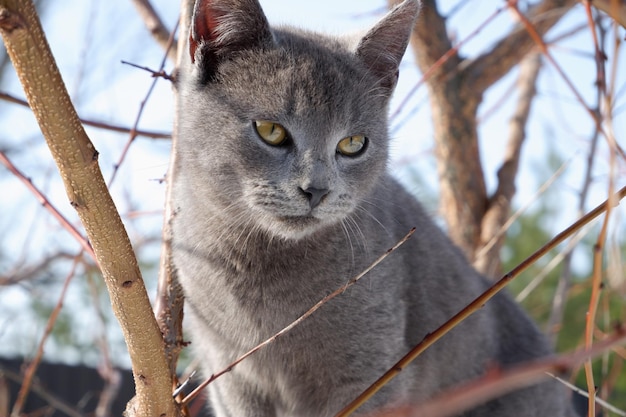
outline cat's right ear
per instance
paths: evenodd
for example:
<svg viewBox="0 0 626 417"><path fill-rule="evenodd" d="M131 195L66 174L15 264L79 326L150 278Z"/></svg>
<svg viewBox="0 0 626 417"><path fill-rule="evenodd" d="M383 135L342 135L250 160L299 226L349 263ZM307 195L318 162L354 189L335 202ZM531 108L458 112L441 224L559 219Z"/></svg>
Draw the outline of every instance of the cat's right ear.
<svg viewBox="0 0 626 417"><path fill-rule="evenodd" d="M196 0L192 17L189 40L189 51L191 62L200 68L203 73L203 80L213 80L220 62L241 51L269 46L274 40L267 20L258 1L254 0Z"/></svg>
<svg viewBox="0 0 626 417"><path fill-rule="evenodd" d="M420 0L405 0L396 6L363 37L357 47L356 54L369 69L379 80L379 84L391 94L397 82L400 62L408 45L413 26L418 15L421 5Z"/></svg>

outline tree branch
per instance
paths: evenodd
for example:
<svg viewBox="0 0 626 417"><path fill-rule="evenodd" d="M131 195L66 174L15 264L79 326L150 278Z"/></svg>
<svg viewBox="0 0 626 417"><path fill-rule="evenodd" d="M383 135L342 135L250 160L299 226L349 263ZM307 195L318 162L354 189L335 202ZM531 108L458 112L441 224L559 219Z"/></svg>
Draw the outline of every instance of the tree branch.
<svg viewBox="0 0 626 417"><path fill-rule="evenodd" d="M508 142L503 163L498 172L498 187L490 199L490 203L482 221L480 246L484 247L491 239L499 233L499 229L504 225L510 214L512 200L516 191L515 181L518 171L521 149L526 136L525 128L536 91L535 87L541 65L541 54L537 52L526 57L520 65L520 73L518 81L519 95L517 107L509 124L510 129ZM482 251L480 256L475 259L474 266L483 273L489 276L497 276L500 272L499 252L504 242L504 236L502 233L488 251Z"/></svg>
<svg viewBox="0 0 626 417"><path fill-rule="evenodd" d="M535 384L549 377L554 373L561 374L570 372L589 358L599 356L613 348L622 344L626 341L626 327L619 328L605 340L597 344L590 349L526 363L514 366L509 369L489 369L483 376L449 389L424 403L412 406L410 405L373 414L372 417L415 417L419 416L440 417L447 417L456 415L500 396L521 388Z"/></svg>
<svg viewBox="0 0 626 417"><path fill-rule="evenodd" d="M47 42L34 6L30 0L0 0L0 32L31 107L62 176L69 199L81 219L91 243L110 295L113 310L121 325L131 358L137 393L135 405L139 416L178 416L177 408L171 396L172 388L172 379L166 362L161 334L153 315L149 300L133 250L123 224L108 191L97 162L98 154L85 132L74 109Z"/></svg>
<svg viewBox="0 0 626 417"><path fill-rule="evenodd" d="M468 258L472 260L474 251L478 243L480 232L479 227L487 202L486 190L479 152L475 117L481 97L461 79L458 69L461 59L448 38L445 20L438 12L435 0L425 0L411 38L411 44L419 66L422 72L430 74L426 82L429 89L435 134L435 149L440 185L440 210L447 223L450 237L463 251ZM390 0L388 4L392 5L398 2ZM439 59L447 54L446 61ZM435 64L440 67L432 69Z"/></svg>
<svg viewBox="0 0 626 417"><path fill-rule="evenodd" d="M24 373L24 378L12 410L11 415L16 417L22 415L22 410L30 393L34 377L38 367L41 362L43 357L45 344L55 325L64 303L66 293L70 283L75 276L76 269L82 254L78 254L75 258L71 269L65 280L58 300L48 319L42 336L38 345L35 357L27 367Z"/></svg>
<svg viewBox="0 0 626 417"><path fill-rule="evenodd" d="M422 73L427 73L434 64L445 54L454 47L448 37L446 25L444 17L440 15L437 6L436 0L423 0L421 11L411 36L411 43L419 68ZM434 78L440 77L443 74L447 74L451 72L455 72L461 60L456 53L441 66L439 71L433 74ZM392 7L400 3L400 0L388 0L389 7Z"/></svg>
<svg viewBox="0 0 626 417"><path fill-rule="evenodd" d="M488 88L499 80L521 61L525 55L529 53L536 44L523 25L520 24L508 35L497 43L491 50L484 53L472 61L464 64L465 67L463 71L468 83L481 94ZM544 0L529 11L527 17L532 22L538 34L542 36L546 34L560 19L565 14L576 4L578 0Z"/></svg>
<svg viewBox="0 0 626 417"><path fill-rule="evenodd" d="M177 118L175 118L172 139L172 146L167 176L165 204L163 223L162 240L159 267L158 285L155 310L155 314L164 339L166 355L172 375L176 375L176 367L180 353L185 344L183 337L184 293L178 281L176 269L173 264L171 248L172 236L171 223L174 213L171 200L172 186L172 179L175 174L175 170L177 154L177 131L176 126ZM193 7L193 1L187 0L181 0L181 11L179 23L180 33L188 34ZM181 61L185 56L186 36L180 36L178 40L176 66L180 67ZM178 101L176 83L174 83L174 102L177 109ZM179 397L179 403L182 402L182 396Z"/></svg>
<svg viewBox="0 0 626 417"><path fill-rule="evenodd" d="M596 8L602 11L608 15L617 22L623 27L626 28L626 3L622 0L593 0L591 4Z"/></svg>
<svg viewBox="0 0 626 417"><path fill-rule="evenodd" d="M133 129L126 127L114 125L108 123L97 121L81 118L80 120L84 125L116 132L129 134L132 132L138 136L142 136L154 139L171 139L171 133L155 132ZM0 92L0 99L29 108L28 102L4 92Z"/></svg>
<svg viewBox="0 0 626 417"><path fill-rule="evenodd" d="M474 60L464 60L458 53L447 34L445 19L439 14L435 0L424 0L421 14L414 28L411 43L419 67L424 74L429 91L434 129L435 150L440 186L440 211L447 224L448 234L455 244L460 247L468 259L473 262L483 240L482 229L484 218L492 203L487 194L482 164L480 158L476 114L486 89L503 76L531 50L535 42L522 24L502 40L489 52ZM544 0L530 11L530 16L536 21L538 33L545 34L577 0ZM495 12L476 32L506 8L502 7ZM515 0L508 0L509 7L515 7ZM388 0L389 5L397 4L397 0ZM490 265L497 261L492 259Z"/></svg>
<svg viewBox="0 0 626 417"><path fill-rule="evenodd" d="M152 5L149 0L132 0L132 2L138 11L146 26L154 38L167 54L168 59L173 62L176 62L177 52L177 42L170 43L169 40L171 35L169 30L165 26L163 22Z"/></svg>
<svg viewBox="0 0 626 417"><path fill-rule="evenodd" d="M615 194L582 217L532 254L516 267L501 278L464 308L434 331L428 334L402 358L361 394L336 415L336 417L348 417L383 387L402 372L405 368L426 350L459 324L479 310L492 298L520 274L535 262L594 219L619 203L626 195L626 185Z"/></svg>

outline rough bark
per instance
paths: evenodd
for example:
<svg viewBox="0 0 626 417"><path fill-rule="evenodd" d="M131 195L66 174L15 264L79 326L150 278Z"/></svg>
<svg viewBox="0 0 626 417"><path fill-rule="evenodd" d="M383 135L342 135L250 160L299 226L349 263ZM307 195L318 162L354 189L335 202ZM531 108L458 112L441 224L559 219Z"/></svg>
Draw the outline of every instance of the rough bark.
<svg viewBox="0 0 626 417"><path fill-rule="evenodd" d="M502 224L486 224L486 220L499 223L503 217L492 210L492 203L504 208L498 195L489 196L486 190L483 169L479 154L477 112L486 89L502 78L532 50L534 42L521 25L505 36L490 50L473 60L463 58L456 52L438 68L431 72L426 82L429 91L434 128L435 146L440 187L440 212L448 226L448 233L472 263L481 245L490 240L482 231L485 227L492 231L498 230ZM444 16L439 13L436 0L423 0L422 11L413 32L411 43L421 73L427 73L443 55L454 47L448 35ZM542 36L575 4L577 0L543 0L529 11L528 17L536 25L536 29ZM481 262L476 266L483 272L493 271L501 246L500 240L490 252L491 259ZM498 190L514 189L515 176L500 176ZM389 5L397 4L399 0L388 0Z"/></svg>
<svg viewBox="0 0 626 417"><path fill-rule="evenodd" d="M171 222L174 214L171 204L171 178L173 177L176 160L177 131L176 126L177 120L175 117L172 138L172 147L167 175L165 204L159 272L158 289L155 313L164 338L166 353L172 375L176 374L177 361L184 344L182 323L183 319L184 295L181 287L177 279L177 273L172 261L171 252L171 243L172 239ZM181 0L181 18L180 23L181 33L187 33L193 4L187 0ZM184 35L178 38L176 63L178 68L183 57L186 40ZM176 107L178 102L176 84L175 83L173 91Z"/></svg>
<svg viewBox="0 0 626 417"><path fill-rule="evenodd" d="M509 123L509 137L503 162L498 172L498 187L490 199L488 206L481 223L481 240L474 264L476 268L489 276L499 276L502 272L500 266L499 251L504 243L505 231L501 229L509 217L511 209L511 203L516 190L515 181L518 170L522 145L526 137L525 129L530 112L532 103L536 93L535 87L541 65L541 55L536 51L525 57L520 65L520 74L518 80L518 100L516 109Z"/></svg>
<svg viewBox="0 0 626 417"><path fill-rule="evenodd" d="M176 405L171 397L172 379L165 357L162 337L153 314L132 247L122 222L108 191L97 162L98 153L87 136L77 116L46 40L34 6L30 0L0 0L0 32L24 89L28 100L61 174L70 202L77 212L85 228L109 292L113 310L121 325L131 358L137 393L135 404L138 416L178 416Z"/></svg>

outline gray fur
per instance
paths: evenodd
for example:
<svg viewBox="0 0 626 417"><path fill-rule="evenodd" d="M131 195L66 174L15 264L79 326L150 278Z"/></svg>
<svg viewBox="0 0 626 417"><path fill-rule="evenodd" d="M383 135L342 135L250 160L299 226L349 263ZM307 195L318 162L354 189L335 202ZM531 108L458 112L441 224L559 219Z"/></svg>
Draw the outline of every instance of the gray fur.
<svg viewBox="0 0 626 417"><path fill-rule="evenodd" d="M355 286L320 309L308 320L210 385L210 401L217 417L332 417L421 340L488 287L486 280L476 273L412 197L385 172L388 156L387 107L419 5L417 0L407 0L390 13L353 48L349 42L289 28L270 29L256 0L198 0L192 27L190 52L179 74L178 147L173 187L174 221L174 259L186 297L186 313L194 351L208 376L296 319L311 306L359 272L416 226L416 235ZM545 339L507 295L500 295L430 349L364 406L361 413L395 402L419 402L463 381L481 375L490 365L515 363L550 354ZM566 416L565 395L555 383L550 382L500 398L464 416ZM271 147L255 134L252 122L259 119L278 122L288 130L292 140L285 146ZM335 152L341 138L358 134L368 136L367 150L353 158ZM330 190L317 205L311 204L304 190L311 188Z"/></svg>

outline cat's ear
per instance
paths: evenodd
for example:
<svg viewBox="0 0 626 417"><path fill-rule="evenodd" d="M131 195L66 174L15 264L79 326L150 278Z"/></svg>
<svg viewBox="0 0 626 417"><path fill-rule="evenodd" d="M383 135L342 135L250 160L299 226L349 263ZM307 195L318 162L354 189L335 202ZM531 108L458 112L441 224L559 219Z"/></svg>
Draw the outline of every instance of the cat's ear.
<svg viewBox="0 0 626 417"><path fill-rule="evenodd" d="M388 89L390 95L397 82L400 62L406 50L415 21L419 13L421 1L417 0L405 0L393 9L366 34L360 41L356 50L356 54L366 66L379 80L380 86Z"/></svg>
<svg viewBox="0 0 626 417"><path fill-rule="evenodd" d="M271 44L273 37L267 20L262 10L258 0L196 0L192 17L189 40L189 53L192 62L201 67L205 79L213 78L221 61L238 52L251 49L262 48Z"/></svg>

